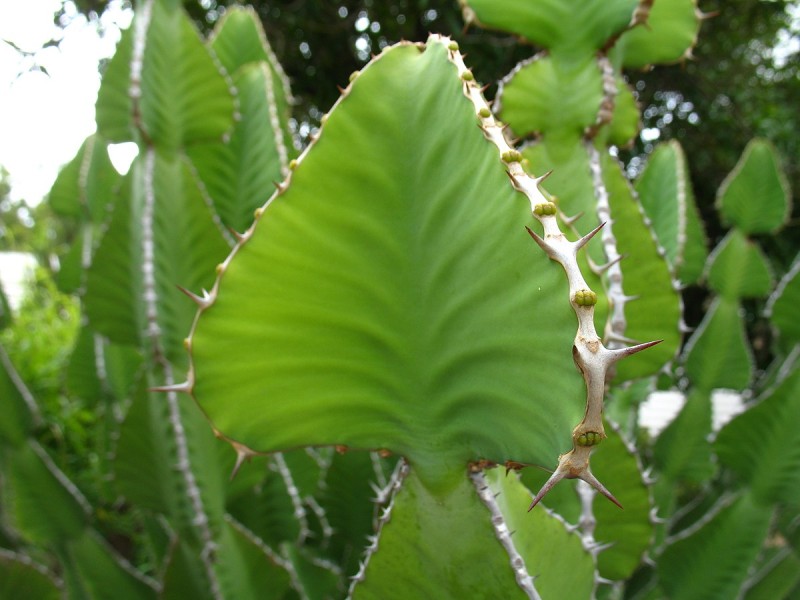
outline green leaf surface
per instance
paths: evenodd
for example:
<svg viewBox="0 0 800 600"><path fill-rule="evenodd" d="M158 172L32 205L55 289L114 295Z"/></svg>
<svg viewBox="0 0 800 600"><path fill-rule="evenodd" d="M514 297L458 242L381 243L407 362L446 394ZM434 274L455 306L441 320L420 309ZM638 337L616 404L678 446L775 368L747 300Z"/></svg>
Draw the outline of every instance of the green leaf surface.
<svg viewBox="0 0 800 600"><path fill-rule="evenodd" d="M665 256L680 282L685 285L697 282L703 272L708 254L707 242L692 190L686 157L679 143L673 140L659 145L649 157L646 167L635 183L635 188L646 214L650 220L659 243L665 252Z"/></svg>
<svg viewBox="0 0 800 600"><path fill-rule="evenodd" d="M624 511L596 494L593 503L593 512L597 522L593 537L600 543L609 543L610 547L597 554L597 565L600 576L612 580L629 579L653 541L654 529L650 516L652 505L649 491L642 478L641 468L636 456L627 446L624 440L615 428L606 424L606 432L608 436L592 454L592 472L610 490L623 506Z"/></svg>
<svg viewBox="0 0 800 600"><path fill-rule="evenodd" d="M7 444L17 447L25 443L33 429L35 419L38 415L38 409L33 398L2 345L0 345L0 415L0 440Z"/></svg>
<svg viewBox="0 0 800 600"><path fill-rule="evenodd" d="M644 553L653 541L653 525L650 519L651 502L649 491L643 480L638 460L630 451L614 426L606 423L607 438L592 453L592 471L623 505L623 510L595 494L592 503L592 512L597 522L594 532L594 537L598 544L609 544L608 548L597 554L597 566L600 576L612 580L627 579L640 563ZM560 515L568 522L577 526L582 516L581 498L577 488L581 483L557 485L543 500L543 504ZM530 490L537 491L548 477L535 469L523 469L522 480ZM526 526L526 530L535 531Z"/></svg>
<svg viewBox="0 0 800 600"><path fill-rule="evenodd" d="M785 548L777 549L773 556L765 557L769 559L767 563L748 580L746 593L742 596L743 600L791 600L798 597L800 590L800 557L794 552Z"/></svg>
<svg viewBox="0 0 800 600"><path fill-rule="evenodd" d="M551 137L551 143L558 143L564 146L575 144L582 138L585 129L595 123L603 96L603 86L601 72L594 56L590 56L583 60L572 62L564 61L552 56L538 56L518 66L504 82L498 94L500 105L499 115L519 137L541 134Z"/></svg>
<svg viewBox="0 0 800 600"><path fill-rule="evenodd" d="M233 526L229 521L222 530L215 568L220 580L220 586L224 596L244 600L268 600L284 598L290 586L290 577L286 569L275 564L273 558L265 552L261 542L239 527Z"/></svg>
<svg viewBox="0 0 800 600"><path fill-rule="evenodd" d="M114 54L106 67L98 93L96 108L97 132L110 143L119 143L137 140L136 127L134 120L134 104L130 94L131 63L133 55L133 38L135 27L132 26L122 32Z"/></svg>
<svg viewBox="0 0 800 600"><path fill-rule="evenodd" d="M709 287L729 300L740 298L761 297L769 293L773 285L772 270L766 256L757 244L747 239L739 229L732 229L714 250L709 258L707 277Z"/></svg>
<svg viewBox="0 0 800 600"><path fill-rule="evenodd" d="M696 0L658 0L650 5L646 22L625 32L616 43L613 54L622 57L617 59L625 69L641 69L653 64L675 63L686 58L695 44L700 24Z"/></svg>
<svg viewBox="0 0 800 600"><path fill-rule="evenodd" d="M200 141L219 139L232 127L234 107L233 97L226 81L190 20L177 2L171 5L158 1L153 4L152 15L144 42L141 87L141 126L148 142L160 147L174 149Z"/></svg>
<svg viewBox="0 0 800 600"><path fill-rule="evenodd" d="M674 493L674 482L684 480L699 482L706 480L713 472L711 460L711 448L707 440L711 432L712 416L710 394L694 388L687 397L685 405L677 417L661 432L654 445L653 454L654 465L661 474L660 480L670 493Z"/></svg>
<svg viewBox="0 0 800 600"><path fill-rule="evenodd" d="M197 535L193 524L201 517L211 522L211 526L219 528L224 511L224 475L219 458L219 451L223 448L213 435L202 416L188 399L171 394L150 393L139 390L122 426L114 466L118 491L138 506L170 517L170 524L184 536ZM203 514L197 514L198 506L193 503L187 488L187 471L191 471L191 476L199 491ZM175 430L178 423L184 438L183 451Z"/></svg>
<svg viewBox="0 0 800 600"><path fill-rule="evenodd" d="M747 234L758 234L776 231L784 224L791 211L791 196L786 178L781 167L779 155L770 142L756 138L748 144L734 169L725 179L719 189L717 196L717 207L725 224L736 226Z"/></svg>
<svg viewBox="0 0 800 600"><path fill-rule="evenodd" d="M114 341L123 344L144 345L146 340L157 342L168 357L179 363L186 361L183 341L190 328L194 311L194 304L180 291L179 287L198 292L212 283L214 265L221 261L228 249L214 216L206 203L185 163L149 150L134 162L126 190L117 203L108 231L101 242L88 275L86 303L86 311L93 326Z"/></svg>
<svg viewBox="0 0 800 600"><path fill-rule="evenodd" d="M536 589L543 599L572 598L590 598L593 590L595 566L591 556L583 547L578 535L568 530L563 521L542 508L538 508L529 513L525 510L530 503L531 493L520 482L515 473L506 474L505 468L499 467L485 472L486 481L498 505L509 531L514 532L510 539L524 561L528 573L533 577Z"/></svg>
<svg viewBox="0 0 800 600"><path fill-rule="evenodd" d="M215 304L201 314L192 338L195 398L215 426L226 436L255 450L267 452L308 445L345 445L357 448L387 448L409 458L424 481L447 487L459 479L467 462L481 458L548 464L569 446L569 433L583 411L582 383L569 354L575 324L562 271L528 240L523 227L530 222L529 205L510 189L499 154L476 127L474 106L462 94L463 85L443 43L433 40L423 52L417 45L402 44L382 53L355 81L351 90L329 115L318 140L299 164L286 191L272 199L249 240L239 248L221 276Z"/></svg>
<svg viewBox="0 0 800 600"><path fill-rule="evenodd" d="M356 584L352 597L356 600L370 599L441 598L525 598L525 594L518 586L509 565L509 556L495 536L489 510L479 499L472 483L464 474L459 484L444 497L432 495L412 470L394 499L388 523L384 524L378 540L378 551L369 558L365 580ZM544 599L566 597L578 599L590 597L593 584L593 565L591 557L582 547L578 537L567 532L562 522L540 508L529 514L526 510L531 495L514 476L505 477L503 468L487 473L487 481L506 519L508 529L516 532L511 538L527 566L528 573L535 578L535 586Z"/></svg>
<svg viewBox="0 0 800 600"><path fill-rule="evenodd" d="M559 208L568 217L584 213L576 223L582 233L590 231L600 224L597 212L592 176L588 154L584 145L578 143L563 145L546 139L524 148L523 155L530 163L533 173L540 174L552 171L544 184L547 190L554 195ZM595 242L587 245L587 255L598 264L605 263L605 254L601 244ZM596 306L596 318L605 311ZM586 278L591 278L592 274L584 270ZM598 297L598 304L602 303L602 297Z"/></svg>
<svg viewBox="0 0 800 600"><path fill-rule="evenodd" d="M42 544L55 544L78 537L84 528L87 520L88 504L77 489L56 466L37 442L30 441L27 445L8 450L3 457L5 479L3 493L4 512L14 529L31 542Z"/></svg>
<svg viewBox="0 0 800 600"><path fill-rule="evenodd" d="M62 600L63 595L52 579L43 569L25 557L20 556L0 549L0 598L34 598L38 600Z"/></svg>
<svg viewBox="0 0 800 600"><path fill-rule="evenodd" d="M754 499L765 504L780 503L800 505L800 435L795 420L800 411L800 371L795 369L783 382L760 399L758 403L734 418L718 434L714 448L722 464L737 473L740 485L748 486Z"/></svg>
<svg viewBox="0 0 800 600"><path fill-rule="evenodd" d="M75 157L62 168L49 193L48 199L54 211L61 216L73 217L82 221L88 221L98 225L103 223L107 216L107 210L112 201L114 188L118 185L120 177L110 160L104 139L94 133L85 140Z"/></svg>
<svg viewBox="0 0 800 600"><path fill-rule="evenodd" d="M749 495L744 494L722 509L696 531L668 546L658 560L659 579L670 600L728 600L735 597L748 572L748 567L759 552L768 531L772 510L755 503Z"/></svg>
<svg viewBox="0 0 800 600"><path fill-rule="evenodd" d="M98 130L112 142L133 141L142 142L173 152L182 146L198 142L219 139L233 124L234 100L225 78L179 3L156 0L138 12L131 27L132 35L124 37L118 49L118 56L110 64L98 97ZM140 134L133 134L134 127Z"/></svg>
<svg viewBox="0 0 800 600"><path fill-rule="evenodd" d="M224 224L239 232L244 232L253 221L254 210L266 201L274 189L274 183L283 180L288 173L288 166L292 148L285 143L287 124L279 121L271 75L266 62L250 63L241 69L233 79L238 93L240 117L229 140L225 143L196 145L188 150L190 160L211 198Z"/></svg>
<svg viewBox="0 0 800 600"><path fill-rule="evenodd" d="M709 308L701 323L691 337L685 349L684 358L687 375L698 388L707 392L717 388L724 388L742 390L748 386L753 373L753 357L745 334L741 307L737 301L718 296Z"/></svg>
<svg viewBox="0 0 800 600"><path fill-rule="evenodd" d="M632 143L641 129L641 116L638 104L633 90L623 77L619 74L615 75L617 93L614 99L614 107L607 140L607 144L625 148Z"/></svg>
<svg viewBox="0 0 800 600"><path fill-rule="evenodd" d="M769 300L767 307L767 313L773 326L776 327L782 339L793 341L800 340L800 321L797 317L797 308L800 304L800 263L800 255L797 256L789 270L780 281L775 291Z"/></svg>
<svg viewBox="0 0 800 600"><path fill-rule="evenodd" d="M610 228L616 241L616 250L620 255L630 257L620 263L622 274L622 288L625 295L636 299L625 304L624 311L626 323L624 333L626 337L642 342L663 339L661 343L618 364L616 380L623 381L655 374L668 362L673 359L681 343L679 327L681 316L680 298L674 287L671 274L667 264L659 252L651 231L645 222L640 205L618 162L608 154L604 154L600 159L604 183L607 191L612 220Z"/></svg>
<svg viewBox="0 0 800 600"><path fill-rule="evenodd" d="M65 574L69 587L74 590L81 590L81 597L90 600L103 600L109 598L117 600L147 600L156 598L155 581L150 581L135 572L131 565L124 564L103 538L93 531L86 529L82 536L70 543L64 553L67 570Z"/></svg>
<svg viewBox="0 0 800 600"><path fill-rule="evenodd" d="M477 23L488 28L504 30L522 36L532 43L572 56L583 56L594 54L608 40L626 29L638 4L637 0L544 0L534 3L515 0L467 0L461 2L473 13Z"/></svg>

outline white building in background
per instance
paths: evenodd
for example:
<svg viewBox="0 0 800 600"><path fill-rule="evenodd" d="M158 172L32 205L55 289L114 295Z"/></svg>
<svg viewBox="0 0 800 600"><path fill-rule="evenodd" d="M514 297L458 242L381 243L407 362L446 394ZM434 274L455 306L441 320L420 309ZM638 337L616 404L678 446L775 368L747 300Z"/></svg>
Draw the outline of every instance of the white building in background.
<svg viewBox="0 0 800 600"><path fill-rule="evenodd" d="M647 429L651 436L655 438L678 416L686 401L684 394L676 391L657 391L650 394L639 408L638 420L639 426ZM712 429L713 433L717 432L734 417L745 410L744 403L741 394L733 390L717 389L712 392L711 396L712 418Z"/></svg>

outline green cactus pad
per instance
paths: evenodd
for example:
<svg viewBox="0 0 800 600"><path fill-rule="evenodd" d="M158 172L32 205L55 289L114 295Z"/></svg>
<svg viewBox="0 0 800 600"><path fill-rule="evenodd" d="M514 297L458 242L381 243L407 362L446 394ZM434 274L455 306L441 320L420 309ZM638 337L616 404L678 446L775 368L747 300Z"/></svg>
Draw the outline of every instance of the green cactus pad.
<svg viewBox="0 0 800 600"><path fill-rule="evenodd" d="M732 229L714 250L709 259L707 278L709 287L721 295L731 299L767 296L773 285L772 268L763 252L757 244L749 240L737 229Z"/></svg>
<svg viewBox="0 0 800 600"><path fill-rule="evenodd" d="M717 197L717 206L725 223L736 226L747 234L767 233L778 230L785 222L791 210L790 192L777 153L771 143L761 139L754 139L748 144L735 168L721 184Z"/></svg>
<svg viewBox="0 0 800 600"><path fill-rule="evenodd" d="M331 112L324 131L306 155L286 190L269 202L252 234L238 249L222 273L215 302L200 314L192 339L195 398L215 427L224 435L255 450L267 452L308 445L345 445L355 449L386 448L407 457L427 485L452 486L471 459L549 464L570 446L569 433L584 411L582 383L569 355L575 325L562 270L531 244L524 228L531 220L528 200L512 190L496 149L475 125L475 106L464 96L462 83L445 44L431 40L425 49L405 43L383 52L362 73ZM547 362L546 371L533 367Z"/></svg>

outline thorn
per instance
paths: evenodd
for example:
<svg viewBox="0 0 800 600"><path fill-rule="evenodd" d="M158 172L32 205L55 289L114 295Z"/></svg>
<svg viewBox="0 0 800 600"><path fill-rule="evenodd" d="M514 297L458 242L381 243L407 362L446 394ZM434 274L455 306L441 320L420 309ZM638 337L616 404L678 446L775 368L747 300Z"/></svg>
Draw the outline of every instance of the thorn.
<svg viewBox="0 0 800 600"><path fill-rule="evenodd" d="M240 233L231 227L227 228L231 234L236 240L236 241L240 243L244 241L245 237L244 234Z"/></svg>
<svg viewBox="0 0 800 600"><path fill-rule="evenodd" d="M606 222L603 222L594 229L575 242L574 243L575 249L578 250L584 247L601 229L605 226Z"/></svg>
<svg viewBox="0 0 800 600"><path fill-rule="evenodd" d="M283 183L275 181L273 181L273 184L279 192L283 192L285 187Z"/></svg>
<svg viewBox="0 0 800 600"><path fill-rule="evenodd" d="M198 307L202 308L206 308L211 303L210 298L207 292L203 289L203 297L199 296L179 285L177 285L177 289L178 289L192 300Z"/></svg>
<svg viewBox="0 0 800 600"><path fill-rule="evenodd" d="M523 191L520 187L518 182L515 177L510 171L506 170L506 174L510 180L513 188L518 191Z"/></svg>
<svg viewBox="0 0 800 600"><path fill-rule="evenodd" d="M529 234L540 247L547 252L548 250L546 243L543 238L542 238L526 225L526 229Z"/></svg>
<svg viewBox="0 0 800 600"><path fill-rule="evenodd" d="M566 473L558 469L557 469L545 483L536 495L528 509L529 513L552 488L565 477Z"/></svg>
<svg viewBox="0 0 800 600"><path fill-rule="evenodd" d="M696 18L701 21L710 19L719 16L719 11L704 12L697 8L696 7L695 12Z"/></svg>
<svg viewBox="0 0 800 600"><path fill-rule="evenodd" d="M480 88L480 92L483 94L483 93L490 88L491 84L487 84ZM464 56L466 56L465 54Z"/></svg>
<svg viewBox="0 0 800 600"><path fill-rule="evenodd" d="M613 495L587 468L584 472L578 475L578 478L586 482L611 501L621 509L623 509L622 505L619 502Z"/></svg>
<svg viewBox="0 0 800 600"><path fill-rule="evenodd" d="M617 256L614 260L609 261L603 265L597 266L595 267L598 274L601 274L605 272L613 266L619 263L629 255L623 254Z"/></svg>
<svg viewBox="0 0 800 600"><path fill-rule="evenodd" d="M615 581L605 578L601 576L597 576L595 580L596 583L600 584L611 585L615 583Z"/></svg>
<svg viewBox="0 0 800 600"><path fill-rule="evenodd" d="M567 227L572 226L576 222L582 217L583 217L585 213L583 210L571 217L563 217L562 220Z"/></svg>
<svg viewBox="0 0 800 600"><path fill-rule="evenodd" d="M157 386L149 388L148 389L149 392L159 392L168 393L172 392L179 393L185 393L190 394L192 390L192 387L189 381L181 382L181 383L163 386Z"/></svg>
<svg viewBox="0 0 800 600"><path fill-rule="evenodd" d="M646 565L652 568L656 568L657 566L656 562L649 556L645 555L642 559L642 562Z"/></svg>
<svg viewBox="0 0 800 600"><path fill-rule="evenodd" d="M236 461L228 481L232 481L240 469L243 464L249 457L247 453L241 450L237 450L237 456Z"/></svg>
<svg viewBox="0 0 800 600"><path fill-rule="evenodd" d="M685 334L693 332L695 328L693 327L688 326L683 319L681 319L678 326L679 332Z"/></svg>
<svg viewBox="0 0 800 600"><path fill-rule="evenodd" d="M537 186L539 185L550 176L553 172L553 170L551 169L543 174L543 175L534 178L534 182Z"/></svg>
<svg viewBox="0 0 800 600"><path fill-rule="evenodd" d="M647 349L664 341L662 339L648 342L625 348L617 349L609 351L614 355L614 362L615 362L632 355Z"/></svg>
<svg viewBox="0 0 800 600"><path fill-rule="evenodd" d="M340 94L344 94L346 92L346 88L343 88L337 84L337 88L340 93Z"/></svg>

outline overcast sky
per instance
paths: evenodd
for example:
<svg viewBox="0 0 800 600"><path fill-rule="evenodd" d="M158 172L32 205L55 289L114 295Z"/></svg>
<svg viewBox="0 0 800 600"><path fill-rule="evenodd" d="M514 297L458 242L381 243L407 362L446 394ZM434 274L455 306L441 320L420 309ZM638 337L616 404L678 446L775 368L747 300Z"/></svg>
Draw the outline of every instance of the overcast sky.
<svg viewBox="0 0 800 600"><path fill-rule="evenodd" d="M9 172L13 199L25 199L30 204L37 204L50 188L60 167L74 156L84 139L95 130L94 105L99 85L98 60L112 56L121 29L129 26L132 11L122 9L123 0L113 0L100 20L101 30L77 12L72 1L63 2L70 19L62 31L54 22L53 16L64 0L0 0L0 123L0 164ZM57 46L43 47L50 39L60 40Z"/></svg>

